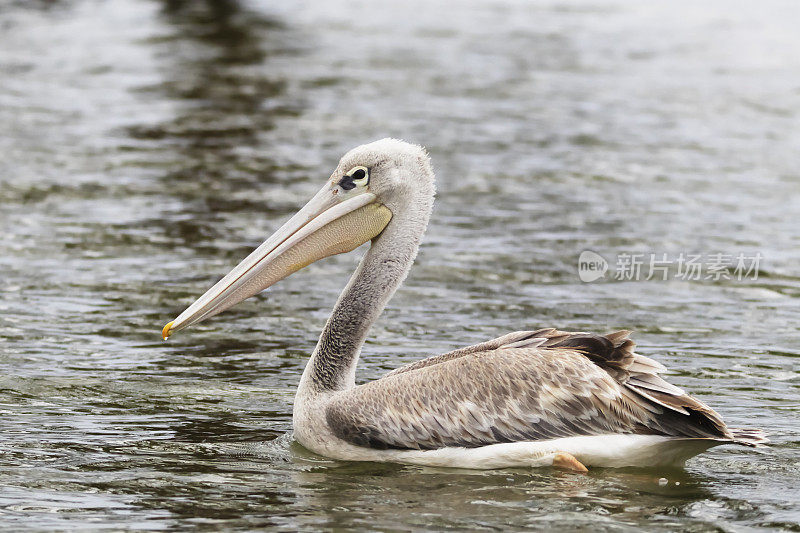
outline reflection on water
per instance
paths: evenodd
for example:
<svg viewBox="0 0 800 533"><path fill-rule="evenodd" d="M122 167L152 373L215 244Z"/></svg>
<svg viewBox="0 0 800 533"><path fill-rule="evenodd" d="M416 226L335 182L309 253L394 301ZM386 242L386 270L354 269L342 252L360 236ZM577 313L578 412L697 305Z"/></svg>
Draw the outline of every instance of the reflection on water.
<svg viewBox="0 0 800 533"><path fill-rule="evenodd" d="M132 138L147 141L160 149L168 146L176 162L162 177L169 194L190 205L185 208L186 217L164 228L168 237L183 244L201 246L211 238L223 237L219 229L226 213L266 210L270 207L248 193L252 190L279 183L271 171L276 164L262 148L258 136L274 127L274 116L281 114L295 115L296 111L270 105L284 90L285 80L270 76L261 67L270 56L294 52L274 46L275 34L286 33L277 19L242 7L235 1L188 2L175 0L165 2L160 15L169 25L168 33L147 40L157 51L163 82L137 89L144 99L165 100L176 103L173 115L153 123L132 125L127 132Z"/></svg>
<svg viewBox="0 0 800 533"><path fill-rule="evenodd" d="M474 529L527 528L683 529L798 528L798 314L800 248L797 235L800 39L793 25L798 7L778 0L733 9L725 3L645 5L624 1L403 3L393 6L336 2L274 6L229 0L149 2L12 2L0 12L0 230L0 411L0 513L7 528L253 528ZM162 344L158 330L301 205L351 146L391 134L428 145L437 168L440 196L417 266L371 334L359 375L371 379L402 363L513 330L551 325L576 330L635 329L643 351L671 367L671 379L719 409L733 425L760 425L771 430L774 446L763 452L720 448L694 460L685 471L594 471L587 475L542 471L473 472L331 461L306 452L291 440L291 403L306 356L359 255L331 258L216 319ZM610 257L621 252L761 252L765 259L758 281L579 282L576 257L587 248Z"/></svg>

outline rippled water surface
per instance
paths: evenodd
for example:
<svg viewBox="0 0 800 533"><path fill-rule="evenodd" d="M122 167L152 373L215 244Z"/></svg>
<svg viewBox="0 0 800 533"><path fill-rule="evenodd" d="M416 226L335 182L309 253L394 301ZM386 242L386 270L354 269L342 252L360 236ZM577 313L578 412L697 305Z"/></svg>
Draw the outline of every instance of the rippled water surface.
<svg viewBox="0 0 800 533"><path fill-rule="evenodd" d="M795 2L488 1L484 2L286 2L281 6L225 0L3 1L0 16L0 527L41 529L344 528L389 530L547 528L618 531L652 529L744 531L747 527L799 530L800 284L800 9ZM440 192L428 235L414 271L373 330L359 368L359 380L371 379L400 364L514 330L550 326L571 330L635 329L640 351L670 366L670 379L718 409L732 426L764 426L774 442L768 449L716 448L678 471L594 470L585 476L539 469L476 472L329 461L304 450L290 438L293 391L325 318L362 252L321 261L235 309L163 343L158 330L311 197L348 148L388 135L426 144L436 165ZM588 248L611 259L622 253L762 254L758 279L660 280L580 282L576 258Z"/></svg>

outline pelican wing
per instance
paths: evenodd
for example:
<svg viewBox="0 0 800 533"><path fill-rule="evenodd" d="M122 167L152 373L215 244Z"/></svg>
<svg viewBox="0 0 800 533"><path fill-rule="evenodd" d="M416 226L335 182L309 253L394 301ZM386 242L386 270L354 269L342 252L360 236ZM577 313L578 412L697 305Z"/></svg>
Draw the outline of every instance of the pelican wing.
<svg viewBox="0 0 800 533"><path fill-rule="evenodd" d="M735 439L717 413L658 376L664 367L652 359L633 353L634 344L625 330L605 336L549 330L517 332L486 343L426 359L399 369L380 379L337 394L326 407L326 420L336 436L355 445L384 449L432 449L449 446L476 447L497 443L548 439L568 436L622 433L656 434L694 438Z"/></svg>
<svg viewBox="0 0 800 533"><path fill-rule="evenodd" d="M461 348L453 351L423 359L396 369L383 376L383 378L452 360L463 356L478 352L489 351L503 347L536 347L547 341L547 338L536 336L542 333L557 331L553 329L544 329L536 331L519 331L510 333L489 341Z"/></svg>

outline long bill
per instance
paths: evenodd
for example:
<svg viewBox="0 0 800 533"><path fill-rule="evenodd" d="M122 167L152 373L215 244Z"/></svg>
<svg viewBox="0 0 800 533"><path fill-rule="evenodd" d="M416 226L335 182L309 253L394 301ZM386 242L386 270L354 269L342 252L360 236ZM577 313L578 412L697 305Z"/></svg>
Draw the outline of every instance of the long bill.
<svg viewBox="0 0 800 533"><path fill-rule="evenodd" d="M366 191L346 198L337 197L335 186L327 184L305 206L270 237L175 319L164 326L162 336L166 340L171 334L215 315L258 293L311 263L332 255L348 252L379 235L388 224L392 216L391 211L379 202L374 194Z"/></svg>

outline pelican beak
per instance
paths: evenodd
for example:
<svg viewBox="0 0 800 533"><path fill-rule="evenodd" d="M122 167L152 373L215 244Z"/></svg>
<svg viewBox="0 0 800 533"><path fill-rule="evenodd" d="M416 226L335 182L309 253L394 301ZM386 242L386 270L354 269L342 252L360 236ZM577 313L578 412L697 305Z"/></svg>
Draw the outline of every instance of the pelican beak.
<svg viewBox="0 0 800 533"><path fill-rule="evenodd" d="M332 255L348 252L379 235L391 220L392 212L379 202L374 194L366 191L346 198L337 197L337 186L330 182L295 215L269 238L174 320L163 327L162 335L165 340L173 333L213 316L260 292L293 273L314 262Z"/></svg>

